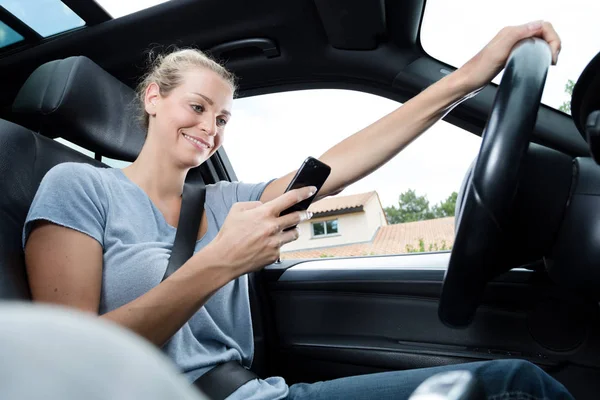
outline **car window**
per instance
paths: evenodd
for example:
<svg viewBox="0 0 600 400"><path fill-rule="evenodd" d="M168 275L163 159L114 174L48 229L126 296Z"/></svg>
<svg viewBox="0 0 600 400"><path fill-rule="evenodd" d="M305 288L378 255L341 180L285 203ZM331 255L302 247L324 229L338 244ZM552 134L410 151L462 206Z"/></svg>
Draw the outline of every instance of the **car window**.
<svg viewBox="0 0 600 400"><path fill-rule="evenodd" d="M133 1L131 0L127 1L119 0L95 0L102 8L114 18L118 18L123 16L128 15L165 2L169 0L137 0Z"/></svg>
<svg viewBox="0 0 600 400"><path fill-rule="evenodd" d="M478 152L481 141L480 137L441 120L389 162L374 173L350 186L337 196L327 198L312 204L313 218L299 225L300 239L282 248L282 259L364 256L426 252L451 250L454 237L454 203L465 173ZM318 157L332 146L400 106L397 102L381 97L356 91L338 90L303 90L238 99L234 101L233 114L226 131L224 146L238 179L245 182L262 182L282 176L298 168L307 156Z"/></svg>
<svg viewBox="0 0 600 400"><path fill-rule="evenodd" d="M26 24L43 37L47 37L77 28L85 25L85 21L60 0L0 0L0 6L4 8L9 12Z"/></svg>
<svg viewBox="0 0 600 400"><path fill-rule="evenodd" d="M81 153L91 158L95 158L95 153L82 147L68 141L62 138L56 138L54 140ZM104 164L108 165L114 168L123 168L131 164L131 162L113 159L103 156L101 160Z"/></svg>
<svg viewBox="0 0 600 400"><path fill-rule="evenodd" d="M114 159L103 156L101 160L104 164L111 166L109 167L118 168L124 168L131 164L131 162Z"/></svg>
<svg viewBox="0 0 600 400"><path fill-rule="evenodd" d="M509 0L494 3L478 0L427 0L420 35L422 47L429 55L455 67L460 67L482 48L502 27L509 25L516 25L541 19L551 22L561 38L562 47L557 65L550 68L542 98L543 103L570 115L570 98L574 84L587 64L600 50L600 28L597 21L597 16L600 11L600 1L574 0L567 2L559 0ZM492 82L499 83L502 73Z"/></svg>
<svg viewBox="0 0 600 400"><path fill-rule="evenodd" d="M9 46L16 43L20 42L24 40L23 36L18 33L8 26L4 22L0 21L0 48Z"/></svg>
<svg viewBox="0 0 600 400"><path fill-rule="evenodd" d="M94 158L95 156L94 152L93 152L75 144L66 140L62 138L55 138L54 140L81 153L91 158Z"/></svg>

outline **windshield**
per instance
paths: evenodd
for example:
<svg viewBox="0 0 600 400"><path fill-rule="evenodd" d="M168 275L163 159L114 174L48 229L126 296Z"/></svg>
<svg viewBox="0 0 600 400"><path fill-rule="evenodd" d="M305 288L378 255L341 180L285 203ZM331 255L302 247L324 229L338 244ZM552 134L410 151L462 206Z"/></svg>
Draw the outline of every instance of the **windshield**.
<svg viewBox="0 0 600 400"><path fill-rule="evenodd" d="M465 0L427 0L421 31L421 42L424 49L430 56L455 67L460 67L481 49L503 26L514 25L542 19L552 23L562 40L562 48L557 65L550 68L542 98L544 104L570 114L570 95L573 85L587 64L600 50L600 25L597 20L600 13L600 0L574 0L567 2L563 0L511 0L497 1ZM492 82L500 83L501 74Z"/></svg>

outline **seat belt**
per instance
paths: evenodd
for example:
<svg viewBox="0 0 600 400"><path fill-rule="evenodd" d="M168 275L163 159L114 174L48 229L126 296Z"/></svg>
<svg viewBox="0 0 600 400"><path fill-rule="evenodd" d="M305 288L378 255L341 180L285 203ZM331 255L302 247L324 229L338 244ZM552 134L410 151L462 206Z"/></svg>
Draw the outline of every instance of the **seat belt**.
<svg viewBox="0 0 600 400"><path fill-rule="evenodd" d="M163 281L180 268L187 260L193 256L199 228L203 213L206 194L206 186L199 172L192 170L187 175L184 185L179 219L173 246L166 271L163 277ZM199 389L212 400L223 400L244 384L253 379L258 379L257 375L245 368L238 361L229 361L215 367L194 382Z"/></svg>
<svg viewBox="0 0 600 400"><path fill-rule="evenodd" d="M189 171L184 185L179 219L171 255L163 279L164 281L172 274L192 256L195 248L200 224L204 210L204 206L206 193L206 188L203 180L200 174Z"/></svg>
<svg viewBox="0 0 600 400"><path fill-rule="evenodd" d="M194 385L199 388L202 392L212 400L224 400L228 397L244 384L254 379L260 379L255 373L245 368L237 361L233 360L228 362L223 363L215 367L203 375L194 382Z"/></svg>

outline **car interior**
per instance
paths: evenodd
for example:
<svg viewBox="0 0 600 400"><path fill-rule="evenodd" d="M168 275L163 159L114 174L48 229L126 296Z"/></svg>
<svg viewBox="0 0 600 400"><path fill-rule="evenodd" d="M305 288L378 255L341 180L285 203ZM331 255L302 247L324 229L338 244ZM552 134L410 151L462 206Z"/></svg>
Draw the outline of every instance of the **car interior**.
<svg viewBox="0 0 600 400"><path fill-rule="evenodd" d="M566 386L577 399L593 399L600 393L600 316L599 311L600 261L600 180L599 151L600 55L590 61L574 87L571 116L540 102L550 61L548 46L540 40L528 40L515 48L500 85L490 84L447 114L443 120L484 138L479 155L466 173L457 204L456 237L452 251L374 257L282 260L253 275L250 279L255 346L252 370L262 377L283 376L290 385L382 371L412 369L483 360L518 358L534 362ZM0 5L0 20L24 38L0 49L0 177L0 300L30 301L22 247L22 229L31 201L44 174L56 164L76 161L106 168L103 158L133 161L143 145L145 133L133 116L136 103L134 87L143 73L149 49L191 45L211 53L239 77L239 98L292 90L334 88L361 91L404 102L456 68L427 55L420 43L420 29L427 0L365 2L334 0L257 1L173 0L115 19L93 0L62 0L86 25L44 38ZM237 179L224 146L199 170L205 183ZM95 153L94 159L58 142L59 137Z"/></svg>

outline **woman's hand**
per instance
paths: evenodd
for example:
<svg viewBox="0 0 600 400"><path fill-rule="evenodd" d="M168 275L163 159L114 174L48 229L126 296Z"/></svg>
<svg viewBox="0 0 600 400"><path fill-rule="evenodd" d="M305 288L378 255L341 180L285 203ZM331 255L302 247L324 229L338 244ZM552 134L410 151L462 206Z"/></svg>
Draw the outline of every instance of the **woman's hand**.
<svg viewBox="0 0 600 400"><path fill-rule="evenodd" d="M505 27L477 54L455 73L463 74L469 92L476 90L486 85L504 68L514 46L521 40L532 37L538 37L544 39L549 43L552 54L552 65L556 64L561 47L561 42L559 37L550 22L537 21L522 25Z"/></svg>
<svg viewBox="0 0 600 400"><path fill-rule="evenodd" d="M279 258L281 246L297 239L299 234L297 228L286 231L282 231L310 218L310 213L306 211L295 212L279 217L280 213L291 206L312 196L316 191L316 187L305 187L298 189L292 190L264 204L260 202L241 202L234 204L216 238L209 245L226 265L232 268L235 275L239 276L262 268L274 262Z"/></svg>

